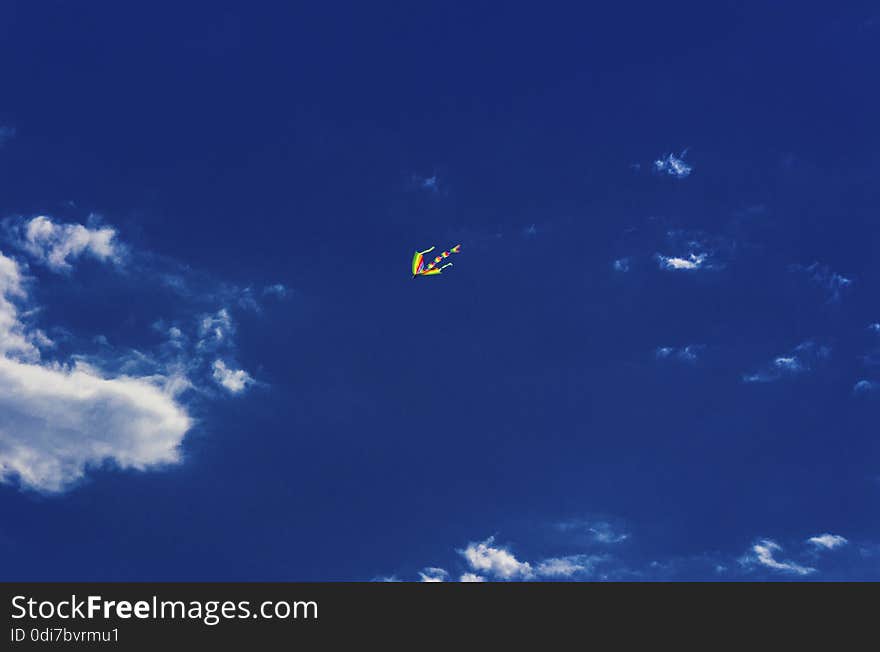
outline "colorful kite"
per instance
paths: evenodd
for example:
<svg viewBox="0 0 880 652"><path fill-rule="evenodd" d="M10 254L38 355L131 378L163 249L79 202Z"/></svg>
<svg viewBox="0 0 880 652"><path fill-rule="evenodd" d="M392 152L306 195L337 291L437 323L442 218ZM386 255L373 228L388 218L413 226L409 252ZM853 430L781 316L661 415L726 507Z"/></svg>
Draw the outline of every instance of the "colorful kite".
<svg viewBox="0 0 880 652"><path fill-rule="evenodd" d="M414 280L418 276L428 276L440 274L446 267L452 266L451 262L445 264L439 267L436 266L444 259L455 253L459 253L461 249L461 245L459 244L437 256L431 263L425 265L424 255L434 250L433 246L427 250L415 253L412 262L412 272Z"/></svg>

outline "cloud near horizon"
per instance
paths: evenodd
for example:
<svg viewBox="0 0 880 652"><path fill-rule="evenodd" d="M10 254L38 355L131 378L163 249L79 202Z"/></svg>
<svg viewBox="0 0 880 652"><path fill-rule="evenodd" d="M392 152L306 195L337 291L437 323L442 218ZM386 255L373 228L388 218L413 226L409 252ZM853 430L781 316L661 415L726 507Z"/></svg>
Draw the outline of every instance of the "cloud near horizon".
<svg viewBox="0 0 880 652"><path fill-rule="evenodd" d="M762 566L773 570L802 576L815 573L817 569L805 566L789 560L778 561L774 555L784 549L774 541L769 539L762 539L754 544L748 553L740 559L740 564L747 569L756 566Z"/></svg>
<svg viewBox="0 0 880 652"><path fill-rule="evenodd" d="M716 552L652 558L632 545L618 546L630 537L605 521L572 520L553 524L554 529L567 535L563 545L569 549L568 553L540 558L536 561L527 561L518 557L506 546L498 544L493 535L481 541L472 541L464 548L456 551L467 567L458 570L460 582L516 581L632 581L690 579L710 575L723 579L770 577L780 574L804 578L820 573L819 562L830 553L850 544L849 540L838 534L822 533L790 543L795 552L787 558L782 558L783 546L775 540L764 537L756 539L746 552L740 555ZM852 556L839 556L830 565L832 572L847 572L840 563L862 564L867 550L880 549L876 544L861 542ZM454 575L442 567L427 567L418 572L419 582L446 582ZM582 551L570 554L572 544L580 546ZM587 534L591 536L571 538L572 534ZM547 537L542 537L541 547L548 545Z"/></svg>

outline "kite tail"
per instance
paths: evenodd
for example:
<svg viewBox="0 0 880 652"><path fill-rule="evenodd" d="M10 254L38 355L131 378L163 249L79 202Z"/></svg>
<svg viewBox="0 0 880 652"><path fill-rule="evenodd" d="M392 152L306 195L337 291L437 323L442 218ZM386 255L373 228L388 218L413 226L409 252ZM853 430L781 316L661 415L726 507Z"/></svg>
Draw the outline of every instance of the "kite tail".
<svg viewBox="0 0 880 652"><path fill-rule="evenodd" d="M450 262L444 265L439 268L438 269L442 271L444 269L453 265L453 264L454 263Z"/></svg>
<svg viewBox="0 0 880 652"><path fill-rule="evenodd" d="M428 249L417 253L423 254L423 255L428 253L434 250L435 248L435 246L433 246Z"/></svg>
<svg viewBox="0 0 880 652"><path fill-rule="evenodd" d="M442 260L449 257L450 255L455 253L459 253L461 249L461 245L459 244L449 250L444 251L439 255L432 261L436 264Z"/></svg>

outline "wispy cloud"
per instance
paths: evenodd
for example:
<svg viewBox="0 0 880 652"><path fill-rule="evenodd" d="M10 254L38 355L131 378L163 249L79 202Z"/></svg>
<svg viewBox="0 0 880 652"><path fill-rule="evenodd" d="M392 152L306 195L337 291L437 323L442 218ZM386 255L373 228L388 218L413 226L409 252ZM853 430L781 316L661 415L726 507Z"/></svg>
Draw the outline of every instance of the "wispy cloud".
<svg viewBox="0 0 880 652"><path fill-rule="evenodd" d="M415 188L432 193L438 193L440 190L440 180L436 174L429 176L421 176L417 174L413 174L411 177L411 183Z"/></svg>
<svg viewBox="0 0 880 652"><path fill-rule="evenodd" d="M840 301L844 294L853 284L853 280L831 270L829 266L815 262L809 265L802 265L796 264L789 267L790 271L803 275L825 292L829 303L834 303Z"/></svg>
<svg viewBox="0 0 880 652"><path fill-rule="evenodd" d="M619 528L604 520L573 519L555 523L555 529L568 535L574 535L583 540L604 544L617 544L627 540L630 535Z"/></svg>
<svg viewBox="0 0 880 652"><path fill-rule="evenodd" d="M780 561L776 559L775 555L782 551L782 547L771 539L762 539L754 544L746 555L740 558L740 564L745 568L760 566L784 573L788 573L802 576L816 572L815 568L804 566L793 561L787 560Z"/></svg>
<svg viewBox="0 0 880 652"><path fill-rule="evenodd" d="M201 317L198 328L199 339L196 346L201 349L214 350L227 344L235 334L235 326L231 318L228 308L223 308L212 314L206 314Z"/></svg>
<svg viewBox="0 0 880 652"><path fill-rule="evenodd" d="M668 175L680 179L688 177L694 169L683 160L687 151L683 151L678 157L672 153L665 154L654 161L654 170L659 173Z"/></svg>
<svg viewBox="0 0 880 652"><path fill-rule="evenodd" d="M615 271L623 273L630 271L630 260L627 256L623 258L620 258L613 261L612 266Z"/></svg>
<svg viewBox="0 0 880 652"><path fill-rule="evenodd" d="M846 545L848 541L845 537L828 533L813 536L807 539L807 542L820 549L832 550Z"/></svg>
<svg viewBox="0 0 880 652"><path fill-rule="evenodd" d="M4 145L9 141L14 138L16 134L16 130L14 127L6 126L0 126L0 148Z"/></svg>
<svg viewBox="0 0 880 652"><path fill-rule="evenodd" d="M288 288L285 285L278 283L263 287L263 296L275 296L281 298L283 298L287 296L289 292Z"/></svg>
<svg viewBox="0 0 880 652"><path fill-rule="evenodd" d="M772 362L760 370L743 376L743 381L749 383L755 383L772 382L799 375L812 371L831 357L831 350L828 346L819 344L813 341L805 341L796 347L794 351L789 354L777 356Z"/></svg>
<svg viewBox="0 0 880 652"><path fill-rule="evenodd" d="M873 381L863 379L856 382L853 388L853 392L856 394L866 394L875 392L880 390L880 383Z"/></svg>
<svg viewBox="0 0 880 652"><path fill-rule="evenodd" d="M550 579L559 578L571 579L577 577L584 578L593 573L597 563L602 561L604 557L596 555L577 554L562 557L548 558L538 563L536 569L537 576Z"/></svg>
<svg viewBox="0 0 880 652"><path fill-rule="evenodd" d="M693 364L697 362L702 352L703 347L699 345L688 345L680 348L666 346L658 347L655 351L655 357L659 360L665 360L681 362Z"/></svg>

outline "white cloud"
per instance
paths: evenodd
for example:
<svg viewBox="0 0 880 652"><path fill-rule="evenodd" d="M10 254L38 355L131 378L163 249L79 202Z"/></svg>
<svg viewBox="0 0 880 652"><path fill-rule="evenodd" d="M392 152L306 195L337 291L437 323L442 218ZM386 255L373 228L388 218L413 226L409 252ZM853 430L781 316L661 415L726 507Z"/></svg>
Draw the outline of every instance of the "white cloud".
<svg viewBox="0 0 880 652"><path fill-rule="evenodd" d="M89 228L79 224L57 224L50 217L39 216L31 219L22 228L22 247L39 262L46 265L54 271L69 271L72 267L71 262L86 254L98 260L121 263L124 251L117 241L115 228L107 227Z"/></svg>
<svg viewBox="0 0 880 652"><path fill-rule="evenodd" d="M618 272L625 273L630 270L630 262L629 258L622 258L614 260L612 265L613 269Z"/></svg>
<svg viewBox="0 0 880 652"><path fill-rule="evenodd" d="M808 543L822 549L832 550L847 544L848 540L842 536L828 533L814 536L807 539Z"/></svg>
<svg viewBox="0 0 880 652"><path fill-rule="evenodd" d="M104 378L94 369L80 363L70 368L21 362L3 357L0 362L0 480L7 482L15 478L25 487L48 492L61 491L82 477L87 469L109 461L119 467L143 470L153 466L180 462L179 445L193 423L184 409L176 403L171 391L165 390L153 379L125 377Z"/></svg>
<svg viewBox="0 0 880 652"><path fill-rule="evenodd" d="M853 388L853 392L857 394L865 394L870 393L876 391L880 388L880 383L872 381L866 380L860 380L855 384Z"/></svg>
<svg viewBox="0 0 880 652"><path fill-rule="evenodd" d="M425 567L419 574L421 582L426 583L445 582L449 575L449 574L445 569L436 567Z"/></svg>
<svg viewBox="0 0 880 652"><path fill-rule="evenodd" d="M484 582L487 580L482 576L474 573L468 572L464 572L460 578L460 582L467 583L471 583Z"/></svg>
<svg viewBox="0 0 880 652"><path fill-rule="evenodd" d="M687 257L665 256L656 253L656 258L661 269L670 270L680 270L691 271L700 269L704 264L707 259L707 254L703 253L698 254L690 253Z"/></svg>
<svg viewBox="0 0 880 652"><path fill-rule="evenodd" d="M58 492L82 478L86 470L108 462L120 468L142 469L180 461L179 444L193 423L186 411L174 399L185 387L185 381L173 374L138 377L126 375L107 377L94 367L79 360L68 366L41 361L39 347L49 343L39 330L29 329L21 320L13 300L27 301L22 275L17 261L0 254L0 482L18 481L22 486L39 491Z"/></svg>
<svg viewBox="0 0 880 652"><path fill-rule="evenodd" d="M807 567L788 560L780 561L775 558L775 553L782 552L782 547L774 541L767 539L763 539L753 545L750 552L740 559L740 563L745 567L758 565L782 572L794 574L803 576L815 572L815 568Z"/></svg>
<svg viewBox="0 0 880 652"><path fill-rule="evenodd" d="M871 332L880 334L880 323L873 323L868 326L868 327Z"/></svg>
<svg viewBox="0 0 880 652"><path fill-rule="evenodd" d="M523 579L529 579L534 575L531 565L527 562L521 562L505 548L494 546L494 537L490 537L482 542L470 543L464 550L458 551L466 560L473 570L483 572L502 580Z"/></svg>
<svg viewBox="0 0 880 652"><path fill-rule="evenodd" d="M671 153L663 156L654 161L654 168L656 172L663 173L681 179L685 178L691 174L693 168L683 160L685 151L678 157Z"/></svg>
<svg viewBox="0 0 880 652"><path fill-rule="evenodd" d="M214 361L212 367L214 380L230 392L234 394L241 393L248 386L254 382L253 378L243 369L231 369L220 359Z"/></svg>

